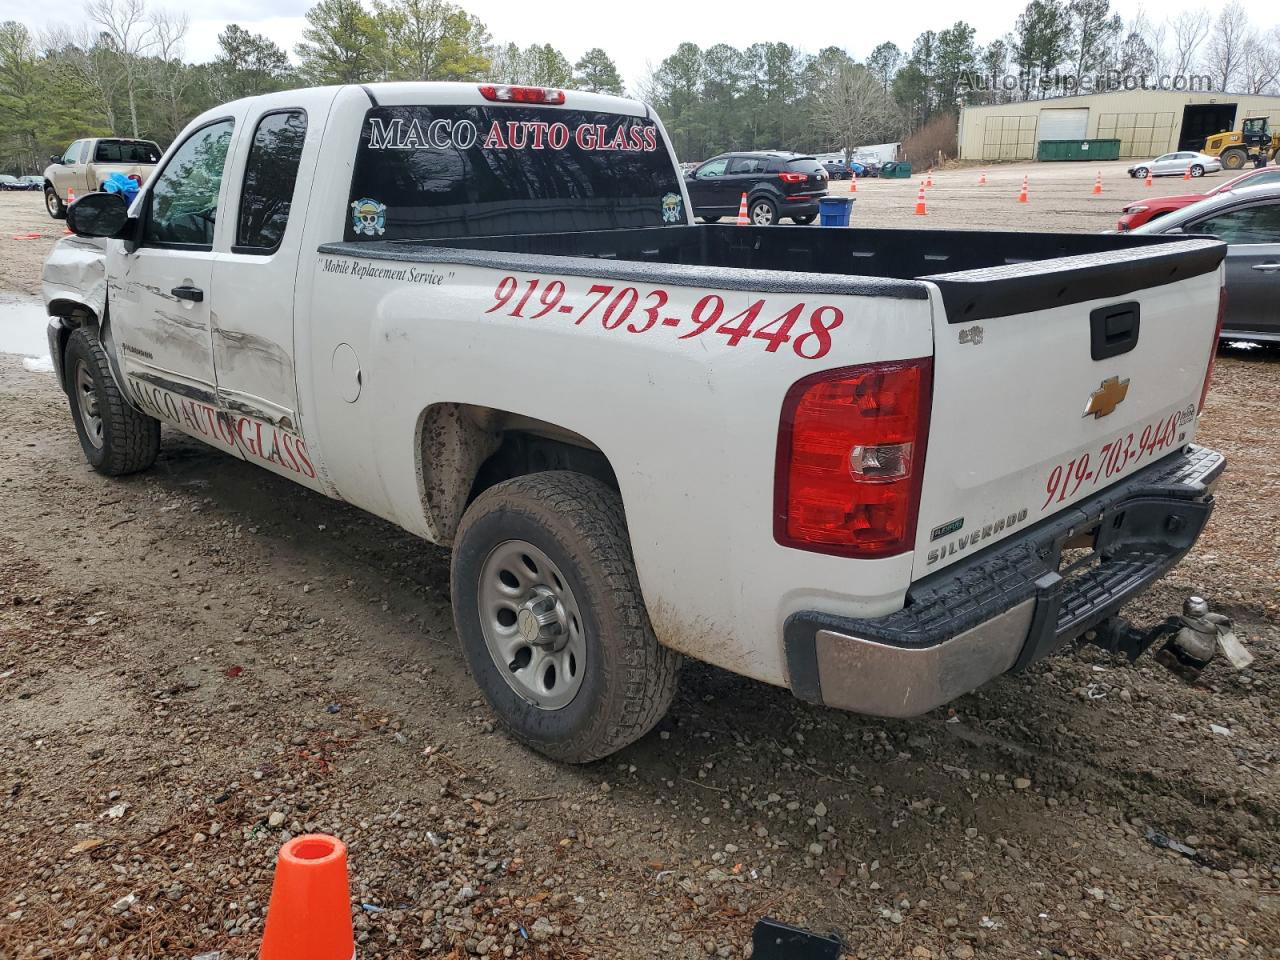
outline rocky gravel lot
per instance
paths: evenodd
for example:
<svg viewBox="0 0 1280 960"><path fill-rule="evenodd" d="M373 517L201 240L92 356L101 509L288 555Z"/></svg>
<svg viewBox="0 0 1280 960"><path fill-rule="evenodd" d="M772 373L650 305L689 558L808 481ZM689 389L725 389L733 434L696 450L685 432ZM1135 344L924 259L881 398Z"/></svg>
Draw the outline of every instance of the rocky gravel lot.
<svg viewBox="0 0 1280 960"><path fill-rule="evenodd" d="M671 714L653 734L606 762L569 769L527 752L502 735L469 683L449 618L447 554L384 523L168 432L155 470L120 482L101 479L83 463L63 398L52 378L0 357L0 958L254 958L277 847L299 831L331 831L348 842L360 958L743 958L760 915L843 936L853 958L1278 958L1280 941L1280 354L1230 349L1221 355L1201 439L1232 458L1210 529L1189 558L1129 612L1138 621L1159 618L1196 590L1233 615L1256 663L1243 674L1215 662L1199 685L1187 686L1145 657L1134 668L1094 651L1056 657L915 721L881 721L808 706L782 691L690 663ZM32 230L56 236L35 195L0 195L0 290L33 293L48 240L10 240ZM1071 227L1101 229L1114 214L1114 201ZM1092 179L1094 170L1036 168L1035 176ZM928 226L959 225L943 216L941 192Z"/></svg>

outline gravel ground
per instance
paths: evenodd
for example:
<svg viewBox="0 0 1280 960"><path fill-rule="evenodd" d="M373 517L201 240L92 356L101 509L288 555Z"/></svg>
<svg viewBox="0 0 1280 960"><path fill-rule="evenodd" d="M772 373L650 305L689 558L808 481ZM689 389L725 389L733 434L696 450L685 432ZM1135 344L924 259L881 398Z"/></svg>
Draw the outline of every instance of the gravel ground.
<svg viewBox="0 0 1280 960"><path fill-rule="evenodd" d="M1137 620L1162 616L1195 589L1232 614L1257 662L1241 675L1215 663L1196 687L1182 684L1146 657L1133 668L1094 651L1057 657L914 721L883 721L807 706L784 692L693 663L671 713L656 732L613 758L584 768L558 767L505 739L468 681L449 618L447 554L377 520L168 432L155 470L120 482L101 479L83 464L63 398L51 378L0 355L0 959L255 957L277 845L299 831L333 831L349 844L359 957L745 957L753 923L761 914L844 936L850 956L869 958L1280 958L1280 600L1280 355L1230 350L1220 356L1201 439L1232 458L1211 527L1184 563L1129 611ZM1103 230L1136 188L1108 181L1109 196L1088 196L1095 168L1031 166L1033 207L1013 204L1024 168L991 170L986 188L998 204L972 197L975 170L936 173L927 224ZM0 194L0 290L34 293L49 240L11 240L18 233L60 234L34 194ZM858 214L910 225L916 182L860 184ZM1193 853L1159 847L1151 838L1177 840Z"/></svg>

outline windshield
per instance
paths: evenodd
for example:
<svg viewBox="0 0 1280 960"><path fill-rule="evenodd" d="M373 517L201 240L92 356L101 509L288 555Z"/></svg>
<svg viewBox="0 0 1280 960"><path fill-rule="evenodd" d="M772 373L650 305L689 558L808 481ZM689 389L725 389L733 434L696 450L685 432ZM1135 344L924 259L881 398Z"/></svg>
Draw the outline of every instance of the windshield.
<svg viewBox="0 0 1280 960"><path fill-rule="evenodd" d="M368 110L359 142L348 202L345 235L346 240L421 239L593 230L685 224L686 216L676 171L657 126L649 119L605 113L497 105L493 106L386 106Z"/></svg>

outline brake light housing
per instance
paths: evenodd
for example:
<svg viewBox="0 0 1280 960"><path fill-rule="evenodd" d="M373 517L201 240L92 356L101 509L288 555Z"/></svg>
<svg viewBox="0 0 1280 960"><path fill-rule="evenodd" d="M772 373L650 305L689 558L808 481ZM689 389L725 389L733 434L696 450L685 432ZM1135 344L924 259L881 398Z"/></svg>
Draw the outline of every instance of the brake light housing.
<svg viewBox="0 0 1280 960"><path fill-rule="evenodd" d="M781 413L775 468L774 539L782 546L841 556L871 559L897 555L914 549L931 401L932 359L927 357L829 370L801 379L788 390Z"/></svg>
<svg viewBox="0 0 1280 960"><path fill-rule="evenodd" d="M1206 402L1213 375L1220 336L1223 328L1228 301L1228 294L1227 289L1224 285L1220 290L1219 307L1215 328L1210 346L1208 360L1197 411L1197 415L1202 413Z"/></svg>
<svg viewBox="0 0 1280 960"><path fill-rule="evenodd" d="M791 172L783 172L778 174L780 180L785 183L792 183L792 184L805 182L808 178L806 174Z"/></svg>
<svg viewBox="0 0 1280 960"><path fill-rule="evenodd" d="M565 101L565 92L560 89L530 86L488 84L479 86L479 91L485 99L496 102L555 105L562 105Z"/></svg>

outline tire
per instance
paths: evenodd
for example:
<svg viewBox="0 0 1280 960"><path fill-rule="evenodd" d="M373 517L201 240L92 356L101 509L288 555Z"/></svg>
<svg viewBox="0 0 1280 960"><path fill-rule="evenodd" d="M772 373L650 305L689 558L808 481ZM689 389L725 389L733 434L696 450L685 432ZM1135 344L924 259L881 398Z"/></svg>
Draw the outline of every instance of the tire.
<svg viewBox="0 0 1280 960"><path fill-rule="evenodd" d="M778 209L776 203L767 197L758 197L748 202L749 222L755 226L764 226L777 224L778 218Z"/></svg>
<svg viewBox="0 0 1280 960"><path fill-rule="evenodd" d="M107 476L121 476L145 470L153 465L158 455L160 436L160 421L139 412L126 402L112 377L105 352L97 338L83 327L72 332L64 354L65 385L80 444L87 460L96 471Z"/></svg>
<svg viewBox="0 0 1280 960"><path fill-rule="evenodd" d="M791 218L796 224L803 225L811 224L816 219L816 214L807 214L809 215L795 216Z"/></svg>
<svg viewBox="0 0 1280 960"><path fill-rule="evenodd" d="M1233 148L1222 151L1220 158L1222 165L1225 170L1236 170L1243 169L1248 161L1248 155L1247 151L1237 148Z"/></svg>
<svg viewBox="0 0 1280 960"><path fill-rule="evenodd" d="M1190 173L1191 177L1196 178L1203 177L1205 173L1204 165L1194 164L1190 168Z"/></svg>
<svg viewBox="0 0 1280 960"><path fill-rule="evenodd" d="M706 223L714 223L718 222L722 217L718 215L712 216L705 215L701 215L701 219Z"/></svg>
<svg viewBox="0 0 1280 960"><path fill-rule="evenodd" d="M667 712L676 688L680 656L657 643L640 592L619 495L600 481L578 473L558 471L530 474L500 483L481 493L464 514L454 546L451 570L451 587L455 624L472 676L503 726L518 740L550 758L569 763L586 763L609 755L647 734ZM525 616L528 598L539 594L556 612L543 607L541 615L552 621L550 643L564 641L564 650L555 653L532 616ZM570 653L580 651L585 663L575 665ZM555 682L542 683L551 664ZM503 617L518 610L511 624L502 624Z"/></svg>
<svg viewBox="0 0 1280 960"><path fill-rule="evenodd" d="M1148 168L1144 167L1139 167L1134 170L1133 175L1134 179L1146 179L1149 174Z"/></svg>
<svg viewBox="0 0 1280 960"><path fill-rule="evenodd" d="M46 210L53 219L62 220L66 218L66 208L62 201L58 196L55 189L52 185L46 185L44 190Z"/></svg>

